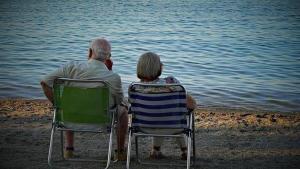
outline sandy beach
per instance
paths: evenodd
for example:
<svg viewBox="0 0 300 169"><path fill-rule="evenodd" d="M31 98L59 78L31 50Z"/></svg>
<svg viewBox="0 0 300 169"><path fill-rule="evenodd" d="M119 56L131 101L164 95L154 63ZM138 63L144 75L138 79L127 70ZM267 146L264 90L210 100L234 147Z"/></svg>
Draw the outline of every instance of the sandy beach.
<svg viewBox="0 0 300 169"><path fill-rule="evenodd" d="M300 113L287 113L252 111L218 108L200 108L195 112L196 122L196 149L197 156L194 168L200 169L211 168L267 168L299 168L300 162ZM0 101L0 169L33 169L39 169L48 168L47 161L52 114L51 109L51 104L45 100L4 99ZM92 134L76 134L75 152L79 157L88 156L99 158L104 157L102 150L106 145L100 142L98 135ZM95 162L76 162L62 161L60 157L59 135L58 133L55 142L54 156L55 168L103 168L104 164ZM182 163L179 151L174 141L170 139L166 139L162 151L167 157L156 162L172 162L177 160ZM152 169L157 168L161 169L186 168L184 167L162 166L155 166L141 165L137 163L134 151L133 150L131 165L132 169ZM150 138L141 138L141 157L145 160L149 160ZM116 162L111 164L111 169L118 169L125 168L125 162Z"/></svg>

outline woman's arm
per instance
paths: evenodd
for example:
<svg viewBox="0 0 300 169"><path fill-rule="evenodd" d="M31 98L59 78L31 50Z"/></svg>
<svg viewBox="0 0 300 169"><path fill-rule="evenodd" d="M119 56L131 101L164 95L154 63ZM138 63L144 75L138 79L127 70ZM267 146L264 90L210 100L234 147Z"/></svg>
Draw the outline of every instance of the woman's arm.
<svg viewBox="0 0 300 169"><path fill-rule="evenodd" d="M187 94L187 98L186 96L187 102L187 107L188 109L192 109L193 110L197 108L197 104L195 100L191 95Z"/></svg>

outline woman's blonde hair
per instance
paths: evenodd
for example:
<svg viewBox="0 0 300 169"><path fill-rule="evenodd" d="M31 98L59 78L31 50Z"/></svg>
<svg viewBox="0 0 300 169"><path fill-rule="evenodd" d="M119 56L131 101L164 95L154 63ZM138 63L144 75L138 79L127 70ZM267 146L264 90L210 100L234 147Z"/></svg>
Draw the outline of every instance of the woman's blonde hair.
<svg viewBox="0 0 300 169"><path fill-rule="evenodd" d="M145 80L152 81L156 79L161 75L162 69L162 64L158 55L152 52L147 52L143 54L142 54L139 59L138 61L137 68L137 77L142 80Z"/></svg>

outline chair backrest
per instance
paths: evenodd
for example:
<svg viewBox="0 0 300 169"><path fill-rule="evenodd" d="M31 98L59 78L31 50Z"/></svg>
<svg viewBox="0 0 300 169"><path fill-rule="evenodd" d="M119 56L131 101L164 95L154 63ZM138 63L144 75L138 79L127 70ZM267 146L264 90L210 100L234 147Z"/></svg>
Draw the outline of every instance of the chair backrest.
<svg viewBox="0 0 300 169"><path fill-rule="evenodd" d="M129 87L129 92L128 90L129 97L129 101L131 104L130 111L132 114L132 127L153 128L187 128L187 121L186 117L187 113L186 102L186 92L183 86L179 84L152 84L136 83L132 83Z"/></svg>
<svg viewBox="0 0 300 169"><path fill-rule="evenodd" d="M109 86L106 82L102 81L96 81L78 80L62 78L54 80L54 106L56 110L56 114L55 121L61 124L68 123L93 124L99 124L106 123L110 122L111 118L109 111L109 98L110 90ZM79 86L90 86L86 84L91 84L92 88Z"/></svg>

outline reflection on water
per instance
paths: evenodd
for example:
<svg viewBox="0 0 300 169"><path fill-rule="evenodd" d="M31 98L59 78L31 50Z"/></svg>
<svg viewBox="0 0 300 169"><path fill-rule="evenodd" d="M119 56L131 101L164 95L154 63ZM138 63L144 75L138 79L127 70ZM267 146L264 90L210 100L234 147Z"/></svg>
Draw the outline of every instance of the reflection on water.
<svg viewBox="0 0 300 169"><path fill-rule="evenodd" d="M124 93L130 82L137 80L135 73L135 65L139 56L146 51L152 51L160 54L165 66L163 76L172 75L176 76L197 99L202 106L220 106L254 108L285 111L300 111L300 93L300 15L299 10L300 2L296 0L285 1L275 0L269 1L249 0L233 1L190 0L184 2L177 0L155 1L141 1L137 0L123 1L57 1L12 0L0 2L0 98L12 97L43 98L42 92L39 86L39 81L44 75L70 60L86 61L89 41L95 37L107 37L112 43L113 48L114 70L121 75L124 85Z"/></svg>

